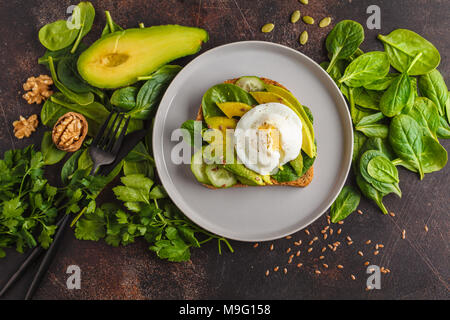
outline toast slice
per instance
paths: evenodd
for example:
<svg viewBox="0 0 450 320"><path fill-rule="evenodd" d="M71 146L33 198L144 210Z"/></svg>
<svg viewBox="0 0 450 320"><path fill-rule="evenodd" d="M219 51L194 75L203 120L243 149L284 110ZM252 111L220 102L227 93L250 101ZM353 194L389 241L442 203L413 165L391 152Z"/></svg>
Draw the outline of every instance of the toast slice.
<svg viewBox="0 0 450 320"><path fill-rule="evenodd" d="M279 182L272 178L272 186L279 185L297 187L305 187L311 183L314 173L314 169L312 165L304 175L295 180L287 182ZM273 85L281 87L287 90L289 90L279 83L273 80L265 78L259 77L263 82L269 85ZM202 105L200 107L196 117L196 121L203 121ZM237 78L233 79L227 80L223 83L229 83L233 84L239 79ZM238 183L231 187L248 187L244 184ZM206 187L213 189L221 189L215 187L211 185L203 184ZM260 187L271 186L269 185L265 185Z"/></svg>

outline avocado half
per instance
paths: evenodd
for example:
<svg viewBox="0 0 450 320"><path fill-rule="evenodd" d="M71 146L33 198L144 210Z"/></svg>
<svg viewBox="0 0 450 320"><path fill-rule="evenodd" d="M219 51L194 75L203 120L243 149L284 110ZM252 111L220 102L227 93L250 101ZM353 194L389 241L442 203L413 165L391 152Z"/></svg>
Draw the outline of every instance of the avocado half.
<svg viewBox="0 0 450 320"><path fill-rule="evenodd" d="M204 29L174 25L165 25L146 28L135 28L114 32L99 39L80 55L77 64L78 70L83 79L93 86L100 88L116 88L132 84L137 81L137 77L149 75L161 66L175 59L196 53L200 50L202 43L208 41L208 34Z"/></svg>

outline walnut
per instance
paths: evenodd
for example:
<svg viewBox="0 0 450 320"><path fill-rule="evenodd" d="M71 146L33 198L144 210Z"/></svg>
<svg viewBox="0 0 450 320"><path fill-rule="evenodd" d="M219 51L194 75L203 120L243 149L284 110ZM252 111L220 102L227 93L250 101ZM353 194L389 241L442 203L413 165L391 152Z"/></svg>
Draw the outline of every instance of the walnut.
<svg viewBox="0 0 450 320"><path fill-rule="evenodd" d="M19 120L13 122L14 132L15 136L19 139L23 139L25 137L30 137L31 133L35 131L37 126L39 122L36 114L33 114L27 119L22 116L21 115Z"/></svg>
<svg viewBox="0 0 450 320"><path fill-rule="evenodd" d="M23 84L23 88L26 92L22 97L30 104L34 103L39 104L44 100L45 100L53 94L53 91L49 90L49 86L53 84L53 81L51 77L47 75L41 75L38 77L31 77L27 79L26 83Z"/></svg>
<svg viewBox="0 0 450 320"><path fill-rule="evenodd" d="M64 115L60 117L53 127L52 137L55 144L58 149L70 152L74 152L80 148L85 138L88 131L88 123L84 116L80 114L73 112L69 112Z"/></svg>

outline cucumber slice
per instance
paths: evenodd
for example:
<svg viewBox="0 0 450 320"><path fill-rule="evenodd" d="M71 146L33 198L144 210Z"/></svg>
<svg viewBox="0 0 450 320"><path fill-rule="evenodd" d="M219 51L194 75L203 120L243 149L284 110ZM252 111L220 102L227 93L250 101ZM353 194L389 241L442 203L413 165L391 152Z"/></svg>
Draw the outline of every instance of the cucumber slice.
<svg viewBox="0 0 450 320"><path fill-rule="evenodd" d="M265 91L265 85L263 81L259 78L255 76L243 76L236 81L235 85L236 85L245 90L248 92L259 91Z"/></svg>
<svg viewBox="0 0 450 320"><path fill-rule="evenodd" d="M211 183L206 174L205 170L207 165L203 162L202 155L202 151L204 150L199 150L192 156L191 161L191 170L194 175L199 182L202 183L207 184L211 184Z"/></svg>
<svg viewBox="0 0 450 320"><path fill-rule="evenodd" d="M232 186L237 183L237 181L233 173L230 172L225 169L221 166L216 164L212 164L210 165L206 165L205 171L208 178L211 181L212 185L218 188L227 188Z"/></svg>

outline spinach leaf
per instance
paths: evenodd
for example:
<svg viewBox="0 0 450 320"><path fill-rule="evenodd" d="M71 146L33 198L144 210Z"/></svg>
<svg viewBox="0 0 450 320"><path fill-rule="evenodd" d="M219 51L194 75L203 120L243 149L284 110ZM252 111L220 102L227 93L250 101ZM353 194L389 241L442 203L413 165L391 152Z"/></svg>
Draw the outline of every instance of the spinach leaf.
<svg viewBox="0 0 450 320"><path fill-rule="evenodd" d="M375 150L370 150L363 153L360 158L359 163L359 167L362 177L376 189L384 194L394 193L401 197L401 191L397 182L393 183L387 183L376 179L371 176L368 171L368 165L371 160L378 156L387 158L381 151Z"/></svg>
<svg viewBox="0 0 450 320"><path fill-rule="evenodd" d="M152 74L150 79L146 81L137 94L136 99L136 106L128 112L131 118L144 120L151 117L152 113L159 103L162 97L162 96L172 80L181 69L181 67L176 65L167 65L162 67Z"/></svg>
<svg viewBox="0 0 450 320"><path fill-rule="evenodd" d="M373 124L385 118L383 114L380 112L378 112L376 113L364 116L357 122L356 126L361 126L366 125Z"/></svg>
<svg viewBox="0 0 450 320"><path fill-rule="evenodd" d="M45 54L41 57L38 59L38 63L44 65L48 68L49 68L48 62L48 58L51 56L53 58L53 62L56 63L65 58L73 56L72 55L70 52L71 48L67 47L56 51L46 50ZM76 52L73 55L80 56L78 55L88 47L85 44L81 43L78 48Z"/></svg>
<svg viewBox="0 0 450 320"><path fill-rule="evenodd" d="M129 111L136 107L136 97L138 92L138 88L131 86L127 87L126 87L115 90L112 95L110 99L111 104L115 106L120 108L125 111Z"/></svg>
<svg viewBox="0 0 450 320"><path fill-rule="evenodd" d="M373 52L369 52L362 55L357 58L350 63L345 70L344 74L338 83L344 83L350 87L360 87L372 83L372 82L383 78L387 75L389 71L390 65L388 57L385 52L374 51Z"/></svg>
<svg viewBox="0 0 450 320"><path fill-rule="evenodd" d="M290 164L285 164L278 170L276 174L271 175L272 178L279 182L287 182L297 180L299 177L293 168Z"/></svg>
<svg viewBox="0 0 450 320"><path fill-rule="evenodd" d="M392 31L388 36L378 35L378 39L382 41L386 52L388 54L391 65L400 72L406 72L415 58L420 54L420 56L408 72L411 75L423 75L435 69L440 64L440 55L437 49L428 41L416 33L412 31L404 29L399 29Z"/></svg>
<svg viewBox="0 0 450 320"><path fill-rule="evenodd" d="M307 155L304 151L301 151L301 153L303 160L303 167L302 172L300 176L302 176L311 168L315 161L316 157L312 158Z"/></svg>
<svg viewBox="0 0 450 320"><path fill-rule="evenodd" d="M330 216L331 214L331 222L336 223L345 219L349 215L356 210L360 202L361 195L356 189L350 186L345 186L343 188L334 202L331 207Z"/></svg>
<svg viewBox="0 0 450 320"><path fill-rule="evenodd" d="M39 39L42 45L51 51L55 51L63 49L71 45L75 40L78 34L78 30L74 28L69 28L68 25L69 23L65 20L59 20L52 23L44 25L39 31Z"/></svg>
<svg viewBox="0 0 450 320"><path fill-rule="evenodd" d="M57 163L63 159L67 152L57 149L52 139L52 132L50 131L46 131L42 139L41 146L41 151L43 156L44 164L47 165L52 165Z"/></svg>
<svg viewBox="0 0 450 320"><path fill-rule="evenodd" d="M368 161L367 171L371 177L379 181L389 183L398 183L399 181L398 171L397 170L390 160L383 156L377 156Z"/></svg>
<svg viewBox="0 0 450 320"><path fill-rule="evenodd" d="M380 110L388 117L392 117L401 113L402 110L407 104L411 94L411 82L409 76L405 73L393 80L392 83L382 96L380 102Z"/></svg>
<svg viewBox="0 0 450 320"><path fill-rule="evenodd" d="M245 103L251 106L257 105L257 102L248 92L237 86L232 84L219 84L210 88L204 95L202 99L202 107L203 115L205 119L210 117L219 116L224 116L223 112L218 108L217 103L228 102L240 102Z"/></svg>
<svg viewBox="0 0 450 320"><path fill-rule="evenodd" d="M367 137L363 134L357 131L354 131L353 149L352 160L353 164L355 164L365 143L367 141Z"/></svg>
<svg viewBox="0 0 450 320"><path fill-rule="evenodd" d="M53 127L57 120L62 116L68 112L70 112L70 110L52 101L50 100L52 99L47 99L44 104L41 110L41 115L40 115L42 123L46 126L51 127Z"/></svg>
<svg viewBox="0 0 450 320"><path fill-rule="evenodd" d="M436 133L440 125L440 120L438 111L434 103L430 99L423 97L419 97L415 99L414 107L406 114L415 119L422 131L422 135L427 135L435 139L437 139Z"/></svg>
<svg viewBox="0 0 450 320"><path fill-rule="evenodd" d="M364 145L360 152L360 154L361 154L369 150L377 150L381 152L390 160L394 160L396 157L396 155L392 149L387 139L375 138L369 138Z"/></svg>
<svg viewBox="0 0 450 320"><path fill-rule="evenodd" d="M370 137L387 138L389 131L389 127L385 124L380 124L377 123L373 124L359 125L355 126L356 130L361 132L365 134L366 136L370 138Z"/></svg>
<svg viewBox="0 0 450 320"><path fill-rule="evenodd" d="M382 94L382 91L368 90L362 87L358 87L356 88L352 88L352 92L354 104L363 108L368 109L380 111L379 104ZM350 92L349 94L350 89L346 85L342 84L340 88L345 97L350 101Z"/></svg>
<svg viewBox="0 0 450 320"><path fill-rule="evenodd" d="M448 158L447 152L443 146L439 142L428 136L422 136L423 151L420 155L420 161L422 165L423 171L424 173L428 173L438 171L442 169L446 165Z"/></svg>
<svg viewBox="0 0 450 320"><path fill-rule="evenodd" d="M124 30L124 29L115 23L112 18L109 11L105 11L106 23L106 24L102 32L101 37L102 37L108 34L118 31L120 31Z"/></svg>
<svg viewBox="0 0 450 320"><path fill-rule="evenodd" d="M71 21L76 25L79 30L74 45L71 50L71 53L75 53L79 44L80 44L81 40L91 29L94 21L95 15L95 10L90 2L80 2L74 9L72 15Z"/></svg>
<svg viewBox="0 0 450 320"><path fill-rule="evenodd" d="M450 126L447 121L444 117L439 117L440 123L439 127L437 129L436 134L438 138L445 139L450 139Z"/></svg>
<svg viewBox="0 0 450 320"><path fill-rule="evenodd" d="M374 81L370 83L363 85L366 89L370 90L383 91L387 89L391 84L394 80L396 78L400 75L398 74L392 73L388 73L386 76L380 79Z"/></svg>
<svg viewBox="0 0 450 320"><path fill-rule="evenodd" d="M331 54L330 63L326 71L329 73L336 63L339 60L348 58L355 53L364 39L364 31L362 26L358 23L354 21L348 20L343 20L336 25L329 34L326 39L326 43L325 44L328 51Z"/></svg>
<svg viewBox="0 0 450 320"><path fill-rule="evenodd" d="M77 70L76 67L77 56L73 55L71 56L62 58L58 61L57 68L57 72L58 80L65 86L70 90L76 93L88 93L94 89L82 79Z"/></svg>
<svg viewBox="0 0 450 320"><path fill-rule="evenodd" d="M72 91L59 81L56 73L55 68L53 61L53 58L49 55L48 60L49 66L53 80L55 85L61 92L63 94L69 99L73 102L77 103L81 105L88 105L94 102L94 96L92 92L82 93L77 93Z"/></svg>
<svg viewBox="0 0 450 320"><path fill-rule="evenodd" d="M389 136L389 140L392 147L395 152L400 158L418 171L420 175L420 179L423 179L424 174L423 167L420 156L422 153L424 148L422 140L421 128L415 120L410 116L401 114L393 118L390 125Z"/></svg>
<svg viewBox="0 0 450 320"><path fill-rule="evenodd" d="M72 175L74 174L78 167L78 161L80 157L84 150L83 149L79 149L69 157L69 158L64 164L61 170L61 179L64 185L68 185Z"/></svg>
<svg viewBox="0 0 450 320"><path fill-rule="evenodd" d="M422 95L428 98L435 103L438 109L440 116L445 115L446 111L446 105L449 97L448 93L448 89L445 83L444 79L441 74L436 68L434 70L424 75L420 75L418 83L419 89Z"/></svg>
<svg viewBox="0 0 450 320"><path fill-rule="evenodd" d="M357 184L364 196L374 201L382 211L384 214L388 214L388 212L384 205L382 201L385 194L376 189L362 177L359 171L356 175L356 180Z"/></svg>

